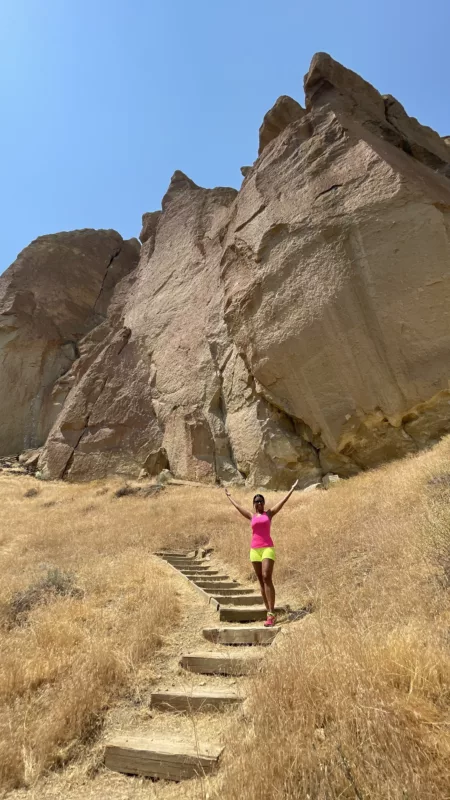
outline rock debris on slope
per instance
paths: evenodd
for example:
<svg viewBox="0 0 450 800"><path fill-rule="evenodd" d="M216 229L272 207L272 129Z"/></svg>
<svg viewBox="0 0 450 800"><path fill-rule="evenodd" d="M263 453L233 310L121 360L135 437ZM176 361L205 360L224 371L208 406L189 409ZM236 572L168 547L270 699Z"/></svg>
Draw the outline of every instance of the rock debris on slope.
<svg viewBox="0 0 450 800"><path fill-rule="evenodd" d="M299 476L302 487L319 481L326 472L347 476L425 447L450 430L450 395L448 382L450 266L450 148L447 140L407 115L402 105L326 55L318 53L305 78L305 108L284 95L267 114L260 129L259 158L245 169L240 192L230 188L202 189L180 171L175 172L160 211L144 214L140 253L137 241L124 242L115 231L78 231L41 237L26 248L0 279L0 456L44 445L38 468L49 478L88 479L118 472L131 475L170 468L175 477L198 481L245 481L249 484L283 489Z"/></svg>

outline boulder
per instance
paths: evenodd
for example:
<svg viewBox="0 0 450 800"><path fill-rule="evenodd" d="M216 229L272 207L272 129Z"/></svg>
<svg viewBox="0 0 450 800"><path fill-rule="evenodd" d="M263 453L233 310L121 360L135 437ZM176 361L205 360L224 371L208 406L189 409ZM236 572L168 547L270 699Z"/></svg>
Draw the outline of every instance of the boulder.
<svg viewBox="0 0 450 800"><path fill-rule="evenodd" d="M34 472L37 467L41 453L41 448L24 451L19 457L19 464L30 472Z"/></svg>

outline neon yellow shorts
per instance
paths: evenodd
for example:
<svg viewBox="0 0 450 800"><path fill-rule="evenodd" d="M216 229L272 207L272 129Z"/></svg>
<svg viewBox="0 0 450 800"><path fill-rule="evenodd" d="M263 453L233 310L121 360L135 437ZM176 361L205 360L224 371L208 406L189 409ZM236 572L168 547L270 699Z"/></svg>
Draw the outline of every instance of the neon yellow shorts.
<svg viewBox="0 0 450 800"><path fill-rule="evenodd" d="M250 562L261 562L265 559L270 559L274 561L276 560L275 551L275 547L267 547L263 548L252 548L250 551Z"/></svg>

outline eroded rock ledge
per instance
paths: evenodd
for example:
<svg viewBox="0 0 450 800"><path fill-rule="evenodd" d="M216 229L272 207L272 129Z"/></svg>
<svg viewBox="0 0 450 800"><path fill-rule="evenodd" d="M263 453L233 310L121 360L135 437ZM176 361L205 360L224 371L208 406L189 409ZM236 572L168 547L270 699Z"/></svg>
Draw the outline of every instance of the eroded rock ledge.
<svg viewBox="0 0 450 800"><path fill-rule="evenodd" d="M114 231L87 231L43 237L26 249L0 280L1 455L44 444L39 466L47 477L80 480L120 472L137 476L143 468L152 475L169 466L175 477L206 481L245 481L251 485L284 488L298 476L305 487L331 471L345 477L428 446L450 430L449 352L450 156L449 142L408 115L396 99L379 91L325 54L316 54L305 78L305 107L283 95L265 117L260 130L259 158L245 169L241 191L228 188L203 189L181 172L175 172L160 211L144 214L140 250L136 241L124 242Z"/></svg>

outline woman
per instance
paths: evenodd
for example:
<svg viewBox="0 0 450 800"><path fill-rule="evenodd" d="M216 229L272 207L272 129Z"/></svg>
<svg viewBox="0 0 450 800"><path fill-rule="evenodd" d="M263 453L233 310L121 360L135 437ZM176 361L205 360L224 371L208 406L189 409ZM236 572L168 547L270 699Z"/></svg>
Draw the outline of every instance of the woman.
<svg viewBox="0 0 450 800"><path fill-rule="evenodd" d="M276 619L274 611L275 607L275 590L272 579L275 556L274 544L271 537L271 521L274 515L280 511L298 485L298 479L293 485L288 494L271 509L265 510L265 498L260 494L255 495L253 499L254 513L253 515L233 500L229 491L225 489L226 495L235 508L247 519L251 520L252 534L250 558L261 588L261 592L267 611L267 618L264 624L267 628L275 625Z"/></svg>

